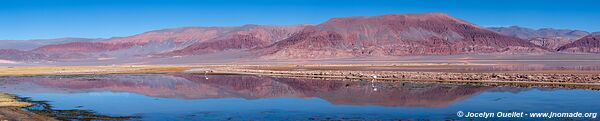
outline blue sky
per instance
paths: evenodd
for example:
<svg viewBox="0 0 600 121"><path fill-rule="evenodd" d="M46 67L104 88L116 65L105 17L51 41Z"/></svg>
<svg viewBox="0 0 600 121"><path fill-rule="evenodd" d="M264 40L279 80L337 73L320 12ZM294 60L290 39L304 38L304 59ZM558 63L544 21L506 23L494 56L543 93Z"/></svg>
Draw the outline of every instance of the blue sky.
<svg viewBox="0 0 600 121"><path fill-rule="evenodd" d="M600 31L600 10L596 6L600 4L600 0L0 0L0 40L19 39L40 39L70 37L103 38L118 36L128 36L152 30L188 26L232 26L248 24L275 25L306 24L317 24L334 17L359 16L370 16L388 14L443 12L481 26L508 26L515 25L533 28L558 28L579 29L589 31Z"/></svg>

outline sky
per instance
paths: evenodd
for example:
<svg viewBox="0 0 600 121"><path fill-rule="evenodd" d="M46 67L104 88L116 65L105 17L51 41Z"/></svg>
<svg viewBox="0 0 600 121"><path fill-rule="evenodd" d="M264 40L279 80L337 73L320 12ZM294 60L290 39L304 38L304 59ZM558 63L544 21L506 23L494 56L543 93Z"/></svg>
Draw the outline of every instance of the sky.
<svg viewBox="0 0 600 121"><path fill-rule="evenodd" d="M129 36L153 30L171 28L191 26L237 26L247 24L272 25L318 24L334 17L363 16L374 16L388 14L442 12L484 27L501 26L519 26L533 28L550 28L577 29L594 32L600 30L600 10L596 6L600 4L600 0L0 0L0 40L19 40L44 39L68 37L103 38Z"/></svg>

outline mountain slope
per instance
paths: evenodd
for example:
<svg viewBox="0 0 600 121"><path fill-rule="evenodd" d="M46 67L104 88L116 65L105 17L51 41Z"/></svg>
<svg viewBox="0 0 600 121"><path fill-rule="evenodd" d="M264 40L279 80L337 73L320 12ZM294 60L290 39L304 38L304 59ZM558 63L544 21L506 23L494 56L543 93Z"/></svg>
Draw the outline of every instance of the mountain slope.
<svg viewBox="0 0 600 121"><path fill-rule="evenodd" d="M527 40L535 38L553 38L557 37L571 39L575 40L590 34L589 32L584 31L580 30L560 29L544 28L535 30L533 29L516 26L511 26L509 27L489 27L488 29L492 30L505 35L510 36L516 37L522 39Z"/></svg>
<svg viewBox="0 0 600 121"><path fill-rule="evenodd" d="M138 46L142 46L151 42L158 42L171 41L177 43L183 43L187 41L199 41L206 40L218 37L223 31L228 31L228 29L234 27L188 27L184 28L180 28L159 30L147 32L140 34L128 37L116 38L112 38L106 41L98 42L78 42L59 44L43 46L32 51L43 53L57 53L80 52L86 53L95 52L100 52L111 51L128 48L138 45Z"/></svg>
<svg viewBox="0 0 600 121"><path fill-rule="evenodd" d="M270 26L247 25L243 26L221 27L190 27L160 30L147 32L129 37L117 38L113 38L100 42L75 42L42 46L31 51L37 53L42 53L48 55L54 59L73 58L71 55L79 55L79 58L97 58L120 57L144 57L161 53L169 53L177 55L189 55L216 52L231 49L243 49L267 45L279 40L286 38L290 35L302 29L306 25L290 26Z"/></svg>
<svg viewBox="0 0 600 121"><path fill-rule="evenodd" d="M573 42L565 45L559 48L558 51L565 52L584 53L600 53L600 33L596 32L598 33L593 33L587 36Z"/></svg>
<svg viewBox="0 0 600 121"><path fill-rule="evenodd" d="M268 26L250 25L246 25L241 27L234 31L229 32L227 35L216 38L208 41L195 43L185 48L168 53L168 55L195 55L211 53L229 50L243 50L266 46L278 41L285 39L289 37L293 34L298 32L309 25L282 26Z"/></svg>
<svg viewBox="0 0 600 121"><path fill-rule="evenodd" d="M372 17L363 17L335 18L313 27L308 27L301 32L294 35L289 38L264 48L259 49L258 52L270 58L312 58L335 57L378 56L428 55L469 54L492 53L519 53L530 52L534 53L547 52L545 50L536 45L516 38L505 36L489 30L480 28L464 21L449 16L441 13L430 13L426 14L387 15Z"/></svg>
<svg viewBox="0 0 600 121"><path fill-rule="evenodd" d="M98 39L78 38L59 38L57 39L50 39L30 40L0 40L0 49L11 49L26 50L30 50L46 45L56 44L60 44L74 42L95 42L104 40L102 39Z"/></svg>
<svg viewBox="0 0 600 121"><path fill-rule="evenodd" d="M529 41L537 45L553 50L555 50L562 46L572 42L589 34L589 32L578 30L560 29L544 28L535 30L533 29L515 26L509 27L493 27L487 28L493 31L495 31L504 35L515 37L525 40Z"/></svg>
<svg viewBox="0 0 600 121"><path fill-rule="evenodd" d="M556 50L560 47L565 45L571 43L577 39L572 39L557 37L543 38L539 37L541 38L534 38L527 40L530 42L537 45L547 48L547 49Z"/></svg>
<svg viewBox="0 0 600 121"><path fill-rule="evenodd" d="M38 60L42 59L47 58L47 56L43 54L36 53L14 49L0 49L0 60L4 60L19 61L23 61Z"/></svg>

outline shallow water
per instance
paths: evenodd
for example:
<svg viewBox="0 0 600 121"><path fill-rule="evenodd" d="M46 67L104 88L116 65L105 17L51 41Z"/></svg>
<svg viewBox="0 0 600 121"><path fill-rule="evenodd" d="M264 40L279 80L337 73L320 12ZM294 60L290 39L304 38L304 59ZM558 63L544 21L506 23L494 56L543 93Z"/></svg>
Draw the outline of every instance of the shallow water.
<svg viewBox="0 0 600 121"><path fill-rule="evenodd" d="M124 75L51 76L21 77L0 77L0 91L13 93L23 97L29 97L33 100L45 100L57 110L66 110L73 109L90 110L104 115L117 116L135 116L143 120L334 120L338 119L343 120L355 119L360 120L395 120L399 119L466 120L472 119L457 116L457 111L470 112L510 112L514 111L527 113L546 112L600 112L600 92L591 90L552 89L540 88L493 87L472 85L433 84L429 83L424 84L401 82L384 82L325 80L238 75L201 75L179 74L130 74ZM564 118L492 118L500 120L568 120ZM591 118L571 118L575 120L598 120Z"/></svg>

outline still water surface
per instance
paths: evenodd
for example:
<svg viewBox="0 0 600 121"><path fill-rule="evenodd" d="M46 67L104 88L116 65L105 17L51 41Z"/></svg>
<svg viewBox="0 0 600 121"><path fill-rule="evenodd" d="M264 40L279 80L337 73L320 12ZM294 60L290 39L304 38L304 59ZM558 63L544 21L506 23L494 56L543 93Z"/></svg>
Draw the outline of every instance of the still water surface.
<svg viewBox="0 0 600 121"><path fill-rule="evenodd" d="M0 77L0 91L16 94L22 97L29 97L33 100L45 100L57 110L89 110L100 114L112 116L136 116L131 120L316 120L348 120L352 119L367 120L429 119L434 120L471 120L456 115L458 111L469 112L591 112L600 112L600 92L591 90L503 87L494 87L471 85L433 84L423 84L403 82L382 82L360 81L325 80L239 75L202 75L180 74L129 74L125 75L51 76L19 77ZM556 118L551 119L535 118L534 120L568 120ZM598 120L587 118L575 118L572 120ZM527 118L505 119L506 120L532 120Z"/></svg>

